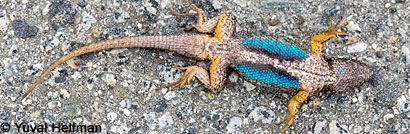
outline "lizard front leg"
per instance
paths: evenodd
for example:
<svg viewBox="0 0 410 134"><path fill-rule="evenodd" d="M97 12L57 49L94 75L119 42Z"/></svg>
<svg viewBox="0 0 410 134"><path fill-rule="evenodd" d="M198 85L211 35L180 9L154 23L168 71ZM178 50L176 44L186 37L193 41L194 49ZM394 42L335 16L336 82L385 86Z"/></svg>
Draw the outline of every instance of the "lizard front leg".
<svg viewBox="0 0 410 134"><path fill-rule="evenodd" d="M201 83L204 87L215 93L219 92L221 87L223 84L226 76L227 62L219 57L218 57L214 59L213 59L210 67L210 71L208 74L208 71L202 67L198 66L178 67L172 66L173 68L186 70L184 74L181 79L176 82L164 85L156 89L157 90L171 86L172 90L173 90L177 87L181 88L184 84L189 84L193 77L196 77Z"/></svg>
<svg viewBox="0 0 410 134"><path fill-rule="evenodd" d="M314 52L318 52L322 53L323 49L323 43L332 38L336 38L334 39L338 40L338 37L335 35L338 34L345 34L345 32L339 32L338 30L346 26L347 24L347 23L341 26L337 27L341 21L343 17L340 18L337 23L333 26L332 25L332 18L333 17L329 16L329 26L327 31L322 31L315 34L311 39L311 51Z"/></svg>

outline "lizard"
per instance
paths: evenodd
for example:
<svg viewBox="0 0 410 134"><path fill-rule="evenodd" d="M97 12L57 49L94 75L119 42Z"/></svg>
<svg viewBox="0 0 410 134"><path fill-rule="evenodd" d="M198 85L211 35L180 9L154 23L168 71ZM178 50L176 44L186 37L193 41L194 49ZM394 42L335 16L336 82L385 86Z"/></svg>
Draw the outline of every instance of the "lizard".
<svg viewBox="0 0 410 134"><path fill-rule="evenodd" d="M184 0L195 13L171 13L177 16L197 16L197 23L184 30L190 30L195 28L199 33L195 34L145 36L127 37L101 41L81 47L64 55L48 66L25 93L20 100L23 100L47 75L47 74L64 62L77 56L92 52L120 48L153 48L174 51L188 57L200 60L211 61L209 71L202 67L193 65L192 66L182 67L170 66L173 68L185 70L184 74L178 81L160 86L157 90L164 88L171 87L172 92L177 87L181 88L195 78L207 89L214 93L220 92L226 78L228 68L234 68L242 76L247 80L261 86L274 88L286 91L298 92L289 100L288 109L288 113L277 125L287 122L276 133L284 133L291 125L297 114L300 107L306 99L325 88L335 92L342 93L350 89L361 85L370 79L373 74L373 69L364 63L356 60L337 58L329 58L324 56L323 47L323 43L333 38L338 40L337 34L345 34L345 32L337 31L348 24L338 26L343 17L338 20L336 24L332 26L332 17L329 15L329 26L327 30L318 32L312 36L310 42L311 50L309 51L296 46L293 40L286 38L274 36L259 36L247 38L243 38L235 37L235 23L233 14L230 12L226 12L205 21L201 10L194 4L190 4L188 0Z"/></svg>

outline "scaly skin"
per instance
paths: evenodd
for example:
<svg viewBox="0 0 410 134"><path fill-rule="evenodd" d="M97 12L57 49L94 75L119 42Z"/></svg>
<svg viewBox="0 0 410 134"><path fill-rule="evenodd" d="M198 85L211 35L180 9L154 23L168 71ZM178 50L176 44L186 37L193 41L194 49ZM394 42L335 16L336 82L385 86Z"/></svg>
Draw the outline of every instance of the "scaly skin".
<svg viewBox="0 0 410 134"><path fill-rule="evenodd" d="M235 24L233 16L230 12L224 13L207 21L204 21L201 10L195 5L191 4L186 0L184 1L197 13L186 14L172 13L178 16L198 16L197 23L186 30L196 29L201 34L191 35L157 36L144 36L123 38L103 41L79 48L65 55L57 60L52 64L40 75L36 81L22 97L23 100L40 82L52 70L64 62L74 57L87 53L109 49L138 47L141 48L155 48L169 50L177 52L186 56L202 60L208 60L212 62L209 68L209 72L205 69L199 66L177 67L171 66L174 68L186 70L183 76L179 81L162 86L157 89L169 87L176 88L189 83L193 77L196 77L204 87L215 93L219 92L226 78L226 72L228 67L233 67L248 80L264 86L272 87L279 87L289 91L300 91L290 99L288 107L289 112L287 116L277 124L286 123L277 133L284 133L294 120L299 109L303 102L313 94L327 87L336 92L344 92L348 89L358 86L370 79L373 73L372 68L358 61L343 59L327 58L323 56L323 43L328 40L333 38L338 39L336 34L344 34L336 30L343 28L347 24L337 27L342 18L341 17L334 27L331 20L328 30L319 32L311 38L311 51L305 53L293 45L293 42L287 39L274 37L259 37L248 39L238 38L234 36ZM286 54L295 54L296 58L288 55ZM258 46L260 42L256 41L262 41L262 47ZM277 48L277 46L286 47L286 48ZM295 90L288 87L297 87ZM213 32L214 36L208 34Z"/></svg>

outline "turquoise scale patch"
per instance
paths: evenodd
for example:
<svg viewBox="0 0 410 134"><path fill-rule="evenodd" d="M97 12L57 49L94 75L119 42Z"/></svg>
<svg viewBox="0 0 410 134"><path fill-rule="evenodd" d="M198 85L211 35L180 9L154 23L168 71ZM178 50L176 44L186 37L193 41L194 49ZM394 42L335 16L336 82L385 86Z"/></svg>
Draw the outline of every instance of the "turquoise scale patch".
<svg viewBox="0 0 410 134"><path fill-rule="evenodd" d="M257 38L242 39L242 44L246 46L252 47L258 49L264 50L274 54L278 54L282 56L286 59L302 59L302 60L308 57L309 53L295 46L294 47L294 42L281 39L279 39L275 37L255 37Z"/></svg>
<svg viewBox="0 0 410 134"><path fill-rule="evenodd" d="M277 72L270 70L262 69L252 66L244 64L238 64L234 67L249 79L251 80L255 80L260 83L267 86L277 86L287 88L299 88L300 86L299 81L291 77L285 76Z"/></svg>

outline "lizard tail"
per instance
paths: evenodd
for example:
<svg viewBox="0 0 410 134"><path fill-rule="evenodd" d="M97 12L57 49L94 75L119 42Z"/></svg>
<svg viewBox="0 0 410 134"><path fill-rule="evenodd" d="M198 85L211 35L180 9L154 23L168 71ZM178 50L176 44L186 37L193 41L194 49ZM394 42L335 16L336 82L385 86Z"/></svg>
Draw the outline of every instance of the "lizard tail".
<svg viewBox="0 0 410 134"><path fill-rule="evenodd" d="M198 52L202 51L204 39L208 38L207 36L195 35L179 35L177 36L148 36L128 37L103 41L84 46L70 52L58 59L53 63L39 76L35 82L29 89L22 97L21 100L22 100L40 83L42 79L46 77L48 73L61 64L66 61L77 56L88 53L93 52L104 50L119 48L129 48L133 47L144 48L153 48L169 50L191 57L203 59L198 53Z"/></svg>

